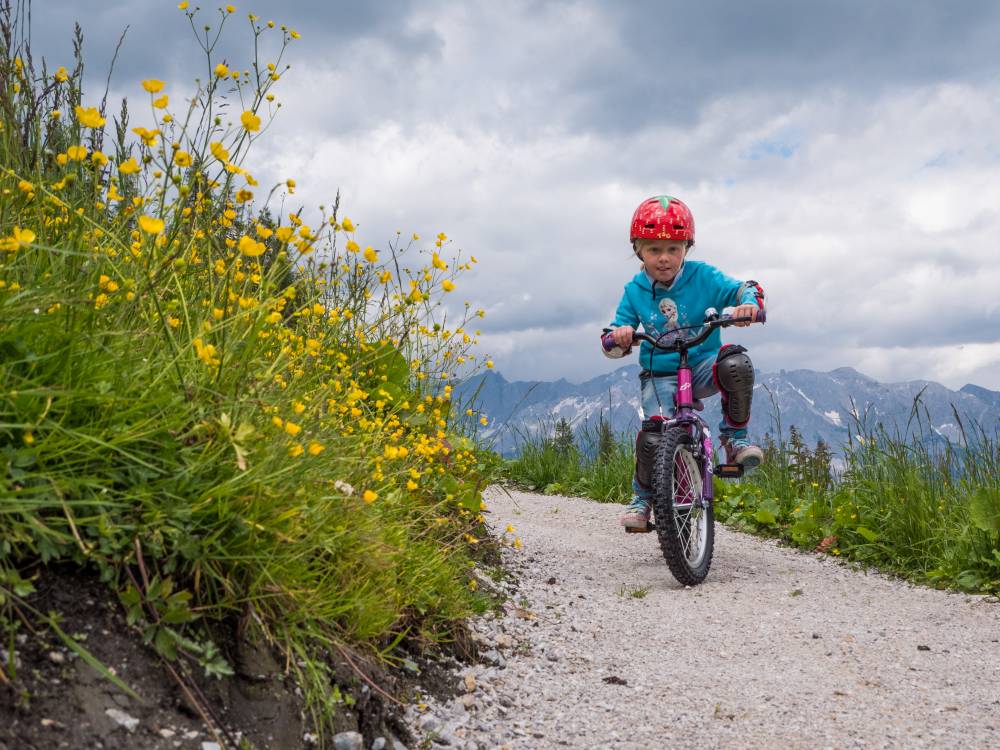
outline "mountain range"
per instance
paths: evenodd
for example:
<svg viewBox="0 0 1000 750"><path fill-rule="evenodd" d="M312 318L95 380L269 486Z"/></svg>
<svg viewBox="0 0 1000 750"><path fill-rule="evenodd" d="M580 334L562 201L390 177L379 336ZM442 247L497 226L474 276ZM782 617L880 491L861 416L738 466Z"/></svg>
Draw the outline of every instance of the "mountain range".
<svg viewBox="0 0 1000 750"><path fill-rule="evenodd" d="M787 435L793 424L809 446L822 439L836 453L848 441L850 430L856 433L858 419L871 426L880 423L893 430L913 432L914 401L919 397L919 432L938 440L961 441L962 427L975 422L992 435L1000 422L1000 392L969 384L956 391L935 382L922 380L883 384L847 366L824 373L806 369L756 374L750 436L759 439L764 433ZM634 434L639 425L639 365L632 364L578 384L562 379L555 381L507 381L499 372L487 371L462 382L455 390L456 403L474 402L477 416L486 415L490 424L478 428L479 437L503 455L515 455L525 440L551 433L557 420L565 418L580 438L592 434L600 418L608 421L615 434ZM721 417L719 397L708 398L703 414L715 431Z"/></svg>

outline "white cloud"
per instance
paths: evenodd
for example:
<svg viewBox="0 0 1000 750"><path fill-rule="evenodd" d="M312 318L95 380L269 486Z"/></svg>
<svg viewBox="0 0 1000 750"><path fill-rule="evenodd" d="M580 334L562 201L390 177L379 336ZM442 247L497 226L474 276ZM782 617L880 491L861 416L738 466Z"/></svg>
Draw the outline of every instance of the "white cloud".
<svg viewBox="0 0 1000 750"><path fill-rule="evenodd" d="M530 5L429 7L404 20L410 31L433 34L441 43L406 66L385 40L365 39L337 53L337 68L298 64L284 82L283 112L256 159L272 178L296 177L302 204L329 203L339 187L345 211L359 224L366 243L385 244L397 230L431 235L442 230L482 262L455 293L488 310L483 344L507 376L582 379L622 364L603 359L596 346L598 329L610 318L625 283L637 268L627 245L627 224L635 204L648 195L666 192L683 197L696 213L699 241L693 257L714 263L733 276L759 279L770 294L770 323L738 334L763 370L852 366L886 381L923 377L958 387L969 379L1000 389L1000 271L994 261L1000 228L1000 134L990 125L1000 119L1000 83L950 82L855 90L848 86L803 88L793 97L767 93L767 87L711 98L685 123L644 118L642 100L616 114L630 125L617 132L579 126L576 119L588 90L559 88L590 70L595 58L635 54L618 47L606 15L586 6Z"/></svg>

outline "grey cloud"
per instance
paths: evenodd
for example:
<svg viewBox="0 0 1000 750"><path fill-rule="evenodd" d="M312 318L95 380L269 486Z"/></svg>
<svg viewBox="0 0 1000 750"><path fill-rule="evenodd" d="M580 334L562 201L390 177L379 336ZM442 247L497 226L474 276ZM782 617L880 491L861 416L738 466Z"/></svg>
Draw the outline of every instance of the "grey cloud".
<svg viewBox="0 0 1000 750"><path fill-rule="evenodd" d="M782 98L789 104L802 92L848 88L854 95L878 93L887 87L947 80L987 80L1000 70L995 42L1000 32L1000 6L986 0L946 4L932 0L879 2L861 0L796 3L776 0L736 3L723 0L696 2L646 0L623 4L611 17L621 53L613 58L598 57L565 84L569 90L586 91L573 120L574 127L629 132L650 119L691 124L702 108L718 97L759 92Z"/></svg>

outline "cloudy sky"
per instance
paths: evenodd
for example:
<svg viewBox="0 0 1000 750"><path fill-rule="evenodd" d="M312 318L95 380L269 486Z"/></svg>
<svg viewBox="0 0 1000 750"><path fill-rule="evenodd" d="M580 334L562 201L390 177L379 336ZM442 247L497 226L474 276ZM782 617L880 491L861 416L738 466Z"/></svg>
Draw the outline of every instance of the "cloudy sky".
<svg viewBox="0 0 1000 750"><path fill-rule="evenodd" d="M296 28L304 37L290 51L291 70L276 90L284 107L248 164L259 178L296 178L304 206L329 203L337 188L365 243L382 246L399 230L430 236L441 230L481 262L454 293L489 311L482 325L484 346L506 377L582 380L621 365L600 355L596 335L610 319L625 283L639 269L628 246L628 223L635 205L652 194L681 196L695 212L699 239L692 257L709 261L734 276L759 280L769 295L769 323L733 333L763 370L851 366L881 380L933 379L955 388L969 382L1000 388L1000 3L854 0L803 3L796 0L598 2L381 0L377 3L286 0L236 6L242 24L247 10ZM179 93L205 66L176 1L108 0L82 11L79 2L48 0L34 3L35 45L52 65L68 63L73 19L83 21L91 92L96 96L118 35L129 26L111 90L136 98L141 78L160 77ZM223 51L229 62L244 68L250 56L249 33L233 28Z"/></svg>

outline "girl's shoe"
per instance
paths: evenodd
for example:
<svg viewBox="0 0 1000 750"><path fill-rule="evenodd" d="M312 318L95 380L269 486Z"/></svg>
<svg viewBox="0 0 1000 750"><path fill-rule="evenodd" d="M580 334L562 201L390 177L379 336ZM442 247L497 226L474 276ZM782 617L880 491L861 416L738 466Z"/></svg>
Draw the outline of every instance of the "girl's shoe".
<svg viewBox="0 0 1000 750"><path fill-rule="evenodd" d="M628 528L646 529L649 523L651 512L651 505L648 501L636 496L635 495L627 507L625 513L621 516L619 522L623 527Z"/></svg>
<svg viewBox="0 0 1000 750"><path fill-rule="evenodd" d="M757 468L763 460L763 452L758 446L754 445L745 437L728 438L722 437L722 443L726 451L727 463L737 463L742 465L746 471Z"/></svg>

